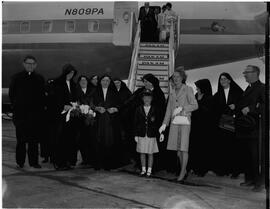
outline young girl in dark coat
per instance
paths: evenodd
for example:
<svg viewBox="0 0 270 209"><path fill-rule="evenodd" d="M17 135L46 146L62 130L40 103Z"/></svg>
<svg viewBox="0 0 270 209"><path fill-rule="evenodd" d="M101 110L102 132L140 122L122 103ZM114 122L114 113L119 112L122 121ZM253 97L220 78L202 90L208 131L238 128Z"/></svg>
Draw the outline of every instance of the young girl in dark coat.
<svg viewBox="0 0 270 209"><path fill-rule="evenodd" d="M151 176L153 163L153 154L158 152L157 140L160 116L160 111L158 111L157 107L151 105L153 97L151 90L144 90L142 93L143 104L138 107L135 112L134 125L134 132L135 140L137 143L136 152L140 153L141 165L142 167L140 175L142 176L146 174L147 178ZM146 158L148 155L148 164L147 162L148 168L146 172Z"/></svg>
<svg viewBox="0 0 270 209"><path fill-rule="evenodd" d="M163 92L160 87L158 78L157 78L152 74L147 74L142 77L143 87L137 89L132 95L126 103L126 105L128 108L130 117L134 118L134 113L137 107L142 104L141 95L142 92L147 89L152 91L153 97L152 102L152 106L157 107L160 111L161 115L160 120L158 122L161 127L162 122L166 109L166 100ZM166 167L168 160L167 156L166 143L159 143L158 141L159 152L157 156L158 160L155 162L159 162L155 165L155 170L160 170ZM136 163L138 164L138 160L136 157L136 153L133 153L133 158L136 159ZM134 144L130 147L133 147L133 149L129 151L132 153L132 150L134 150L134 146L136 146L136 144Z"/></svg>

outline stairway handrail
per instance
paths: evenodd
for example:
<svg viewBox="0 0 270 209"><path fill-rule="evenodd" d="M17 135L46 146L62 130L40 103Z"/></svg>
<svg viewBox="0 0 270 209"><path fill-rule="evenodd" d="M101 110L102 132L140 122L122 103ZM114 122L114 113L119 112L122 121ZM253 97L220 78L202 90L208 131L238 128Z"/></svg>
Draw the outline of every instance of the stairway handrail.
<svg viewBox="0 0 270 209"><path fill-rule="evenodd" d="M131 61L131 65L128 78L128 87L131 91L132 92L134 91L136 74L137 61L139 49L140 39L140 31L141 29L140 24L140 20L137 25L137 31L135 37L133 48L132 56Z"/></svg>
<svg viewBox="0 0 270 209"><path fill-rule="evenodd" d="M174 70L175 61L174 58L175 60L174 55L175 51L174 46L175 48L174 33L174 25L172 22L170 29L169 45L169 70L168 75L171 76L173 74Z"/></svg>
<svg viewBox="0 0 270 209"><path fill-rule="evenodd" d="M180 19L180 15L178 15L177 18L177 45L176 52L177 54L180 47L180 38L181 28Z"/></svg>
<svg viewBox="0 0 270 209"><path fill-rule="evenodd" d="M129 43L132 44L133 33L134 19L136 22L136 20L135 16L134 18L135 14L134 12L131 12L131 18L130 23L131 21L130 30L130 36Z"/></svg>

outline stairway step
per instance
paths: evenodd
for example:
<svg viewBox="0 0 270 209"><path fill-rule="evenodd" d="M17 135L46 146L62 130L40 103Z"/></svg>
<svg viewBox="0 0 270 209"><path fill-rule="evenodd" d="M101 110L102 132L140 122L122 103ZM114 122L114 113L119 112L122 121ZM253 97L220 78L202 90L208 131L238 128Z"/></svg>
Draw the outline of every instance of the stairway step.
<svg viewBox="0 0 270 209"><path fill-rule="evenodd" d="M168 75L163 75L153 74L159 81L160 82L164 81L165 82L169 80L169 79ZM146 73L139 73L141 74L137 73L136 77L136 81L141 81L144 75L148 74Z"/></svg>
<svg viewBox="0 0 270 209"><path fill-rule="evenodd" d="M169 55L167 54L162 54L158 55L154 54L139 54L139 58L142 59L167 59L168 60L169 59Z"/></svg>
<svg viewBox="0 0 270 209"><path fill-rule="evenodd" d="M162 71L160 70L168 71L169 67L166 65L167 66L153 65L142 65L138 64L138 69L152 70L157 71Z"/></svg>
<svg viewBox="0 0 270 209"><path fill-rule="evenodd" d="M151 51L165 51L165 52L169 51L169 48L157 47L140 47L140 50Z"/></svg>
<svg viewBox="0 0 270 209"><path fill-rule="evenodd" d="M149 69L151 70L146 70L142 69L144 70L138 69L137 72L139 74L146 74L150 73L154 75L168 75L168 71L160 70L155 70Z"/></svg>
<svg viewBox="0 0 270 209"><path fill-rule="evenodd" d="M156 59L142 58L138 58L138 61L154 62L168 62L169 64L169 59Z"/></svg>
<svg viewBox="0 0 270 209"><path fill-rule="evenodd" d="M163 51L156 51L150 50L152 51L148 50L150 51L144 50L139 50L139 54L142 55L147 55L145 54L150 55L148 54L153 55L169 55L169 52Z"/></svg>
<svg viewBox="0 0 270 209"><path fill-rule="evenodd" d="M162 43L156 43L150 42L146 42L144 43L140 43L140 46L145 47L161 47L159 48L163 47L166 48L167 47L168 49L169 45L170 44Z"/></svg>
<svg viewBox="0 0 270 209"><path fill-rule="evenodd" d="M161 86L159 87L168 87L168 81L160 81L159 85ZM144 86L144 84L141 80L140 78L140 80L136 80L136 86Z"/></svg>
<svg viewBox="0 0 270 209"><path fill-rule="evenodd" d="M169 55L165 54L163 55L149 54L139 54L139 59L152 59L150 60L155 59L160 60L164 59L165 60L169 60Z"/></svg>
<svg viewBox="0 0 270 209"><path fill-rule="evenodd" d="M169 64L169 62L167 61L162 61L154 60L156 61L148 60L138 60L138 64L141 65L146 65L161 66L168 66Z"/></svg>

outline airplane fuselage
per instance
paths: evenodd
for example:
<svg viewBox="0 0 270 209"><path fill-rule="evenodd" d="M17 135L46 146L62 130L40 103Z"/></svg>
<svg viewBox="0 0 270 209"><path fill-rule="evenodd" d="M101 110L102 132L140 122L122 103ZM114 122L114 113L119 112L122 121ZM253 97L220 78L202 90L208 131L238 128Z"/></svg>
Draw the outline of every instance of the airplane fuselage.
<svg viewBox="0 0 270 209"><path fill-rule="evenodd" d="M22 69L22 61L25 56L30 54L36 57L38 62L37 71L47 79L56 77L60 75L62 66L67 63L73 64L81 74L90 75L108 73L115 77L127 79L131 62L132 46L137 24L138 10L142 3L135 2L35 2L3 2L3 34L2 59L3 63L2 88L8 88L11 76ZM254 16L266 10L266 5L262 3L252 3L186 2L173 2L173 10L181 17L180 38L180 47L175 60L175 66L182 65L187 69L192 69L225 63L260 56L262 53L261 49L264 42L264 28L254 20ZM152 3L158 5L161 3Z"/></svg>

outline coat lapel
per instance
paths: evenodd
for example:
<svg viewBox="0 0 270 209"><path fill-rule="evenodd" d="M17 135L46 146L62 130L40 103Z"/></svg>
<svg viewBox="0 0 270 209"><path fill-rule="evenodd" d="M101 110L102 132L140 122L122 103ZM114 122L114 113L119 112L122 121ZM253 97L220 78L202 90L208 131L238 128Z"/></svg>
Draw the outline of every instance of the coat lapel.
<svg viewBox="0 0 270 209"><path fill-rule="evenodd" d="M231 87L228 94L228 97L227 104L232 104L233 102L233 93Z"/></svg>
<svg viewBox="0 0 270 209"><path fill-rule="evenodd" d="M243 96L245 97L251 93L254 88L255 85L251 86L248 86L244 92Z"/></svg>
<svg viewBox="0 0 270 209"><path fill-rule="evenodd" d="M146 114L144 110L144 107L142 105L140 108L140 112L145 118Z"/></svg>

